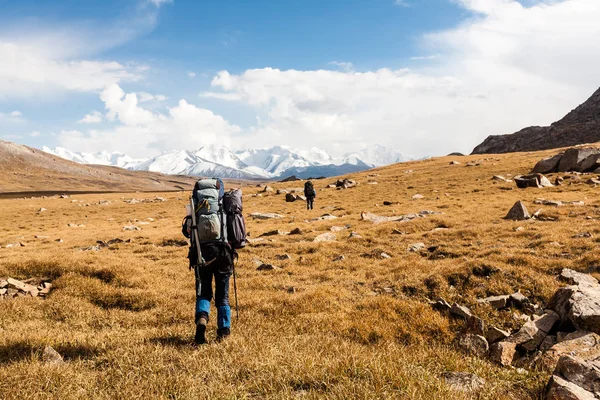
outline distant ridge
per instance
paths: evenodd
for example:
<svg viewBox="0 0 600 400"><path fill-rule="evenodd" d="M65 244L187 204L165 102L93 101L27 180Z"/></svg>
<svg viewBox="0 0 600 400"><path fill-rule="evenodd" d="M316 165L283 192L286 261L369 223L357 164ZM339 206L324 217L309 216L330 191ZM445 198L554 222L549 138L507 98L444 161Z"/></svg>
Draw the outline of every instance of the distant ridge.
<svg viewBox="0 0 600 400"><path fill-rule="evenodd" d="M513 134L489 136L473 150L472 154L493 154L542 150L565 147L588 143L594 143L600 141L600 89L598 89L589 99L560 120L547 127L534 126L523 129Z"/></svg>

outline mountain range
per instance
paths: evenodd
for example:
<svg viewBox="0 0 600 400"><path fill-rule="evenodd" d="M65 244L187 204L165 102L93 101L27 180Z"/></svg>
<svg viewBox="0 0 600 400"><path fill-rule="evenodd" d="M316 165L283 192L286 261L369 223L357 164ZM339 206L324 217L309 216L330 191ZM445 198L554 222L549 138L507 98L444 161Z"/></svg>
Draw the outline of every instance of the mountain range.
<svg viewBox="0 0 600 400"><path fill-rule="evenodd" d="M322 149L299 150L284 146L277 146L267 149L251 149L234 152L222 145L207 145L195 151L181 150L169 151L148 159L136 159L119 152L110 153L103 151L94 153L76 152L60 147L53 148L43 147L44 152L78 163L112 166L133 170L156 172L173 175L212 176L221 178L258 180L283 178L294 175L300 178L306 178L320 176L333 176L366 170L375 167L406 161L411 159L403 154L380 145L375 145L355 153L348 153L341 157L335 159Z"/></svg>
<svg viewBox="0 0 600 400"><path fill-rule="evenodd" d="M472 154L484 154L533 151L572 146L580 144L600 142L600 89L598 89L588 100L573 110L560 120L548 126L534 126L525 128L513 134L488 136L485 141L475 147Z"/></svg>

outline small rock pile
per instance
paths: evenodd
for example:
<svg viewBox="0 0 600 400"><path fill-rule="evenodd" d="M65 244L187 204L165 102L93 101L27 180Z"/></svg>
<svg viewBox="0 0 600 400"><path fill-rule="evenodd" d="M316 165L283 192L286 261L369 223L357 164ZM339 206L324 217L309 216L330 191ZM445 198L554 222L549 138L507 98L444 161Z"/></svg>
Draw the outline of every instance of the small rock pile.
<svg viewBox="0 0 600 400"><path fill-rule="evenodd" d="M436 310L447 311L452 315L466 320L464 332L458 339L458 346L469 354L484 357L489 357L492 361L504 366L539 368L554 372L546 389L546 400L567 399L600 399L600 285L594 277L568 269L563 269L560 275L560 279L567 282L568 286L558 289L544 309L530 303L528 299L519 292L509 295L489 297L478 302L489 304L494 310L514 306L533 314L532 318L526 316L526 322L518 331L511 333L503 331L495 327L487 327L484 321L473 315L468 308L455 303L452 306L442 299L430 303Z"/></svg>
<svg viewBox="0 0 600 400"><path fill-rule="evenodd" d="M4 300L13 298L30 296L31 297L36 297L45 298L49 294L52 287L50 280L46 278L38 279L33 278L23 281L17 280L10 277L6 279L0 279L0 300ZM30 284L36 282L38 284Z"/></svg>
<svg viewBox="0 0 600 400"><path fill-rule="evenodd" d="M541 160L535 166L532 172L535 173L542 173L565 172L574 171L584 173L589 172L600 173L600 148L589 148L571 148L552 157Z"/></svg>
<svg viewBox="0 0 600 400"><path fill-rule="evenodd" d="M515 177L514 180L518 188L524 189L530 187L538 188L549 187L555 186L543 175L539 173L534 173L527 175L520 175Z"/></svg>
<svg viewBox="0 0 600 400"><path fill-rule="evenodd" d="M335 184L335 186L339 189L346 189L358 186L358 182L354 181L356 180L346 179L339 179Z"/></svg>

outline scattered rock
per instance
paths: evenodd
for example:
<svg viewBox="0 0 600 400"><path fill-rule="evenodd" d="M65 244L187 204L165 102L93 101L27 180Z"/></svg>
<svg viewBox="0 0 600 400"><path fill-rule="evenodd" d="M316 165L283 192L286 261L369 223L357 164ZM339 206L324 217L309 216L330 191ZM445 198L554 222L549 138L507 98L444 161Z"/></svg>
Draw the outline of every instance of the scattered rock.
<svg viewBox="0 0 600 400"><path fill-rule="evenodd" d="M41 213L43 212L48 210L45 208L41 208L36 212Z"/></svg>
<svg viewBox="0 0 600 400"><path fill-rule="evenodd" d="M543 354L540 364L547 370L552 371L555 367L558 361L562 355L570 355L581 359L585 361L594 360L600 358L600 336L592 332L579 330L566 335L558 335L556 344Z"/></svg>
<svg viewBox="0 0 600 400"><path fill-rule="evenodd" d="M502 341L506 339L510 336L510 333L495 327L488 327L487 331L485 336L488 342L488 343L493 344Z"/></svg>
<svg viewBox="0 0 600 400"><path fill-rule="evenodd" d="M547 305L547 308L556 312L560 317L561 322L569 322L577 328L583 330L588 330L593 332L600 333L600 285L593 284L582 283L576 286L569 286L558 289Z"/></svg>
<svg viewBox="0 0 600 400"><path fill-rule="evenodd" d="M521 201L517 201L509 211L507 215L506 214L505 219L512 220L525 220L530 218L529 212L525 206Z"/></svg>
<svg viewBox="0 0 600 400"><path fill-rule="evenodd" d="M544 400L595 400L596 398L593 393L591 393L573 383L570 382L558 376L553 375L550 380L546 388Z"/></svg>
<svg viewBox="0 0 600 400"><path fill-rule="evenodd" d="M313 241L314 242L329 242L334 241L336 240L336 236L335 233L330 232L326 232L317 236Z"/></svg>
<svg viewBox="0 0 600 400"><path fill-rule="evenodd" d="M481 318L474 316L470 318L467 321L465 328L465 333L475 334L476 335L485 336L485 323ZM486 339L487 341L487 336Z"/></svg>
<svg viewBox="0 0 600 400"><path fill-rule="evenodd" d="M582 360L569 355L565 355L560 358L555 369L554 374L592 393L600 394L600 360L588 361Z"/></svg>
<svg viewBox="0 0 600 400"><path fill-rule="evenodd" d="M348 227L346 226L332 226L330 229L331 232L340 232L348 229Z"/></svg>
<svg viewBox="0 0 600 400"><path fill-rule="evenodd" d="M389 222L407 222L412 220L430 215L439 214L442 213L431 211L425 210L418 213L396 216L391 216L389 217L385 216L381 216L368 212L361 212L361 220L372 222L376 224L384 223Z"/></svg>
<svg viewBox="0 0 600 400"><path fill-rule="evenodd" d="M426 196L424 196L420 194L416 194L412 196L413 201L414 200L422 199Z"/></svg>
<svg viewBox="0 0 600 400"><path fill-rule="evenodd" d="M292 259L290 255L286 254L282 254L284 255L277 255L275 258L278 260L283 261L290 260Z"/></svg>
<svg viewBox="0 0 600 400"><path fill-rule="evenodd" d="M487 340L483 336L472 334L465 334L459 338L459 347L468 354L474 356L485 357L489 350L489 346Z"/></svg>
<svg viewBox="0 0 600 400"><path fill-rule="evenodd" d="M51 347L50 346L46 346L43 351L42 357L42 361L47 364L52 365L59 365L63 363L64 363L64 361L61 355L55 350Z"/></svg>
<svg viewBox="0 0 600 400"><path fill-rule="evenodd" d="M492 308L497 309L502 309L507 307L508 305L510 296L508 295L502 295L498 296L494 296L479 300L479 302L489 304Z"/></svg>
<svg viewBox="0 0 600 400"><path fill-rule="evenodd" d="M505 176L497 175L496 175L492 177L492 179L493 181L504 182L504 183L511 182L511 180L504 177Z"/></svg>
<svg viewBox="0 0 600 400"><path fill-rule="evenodd" d="M457 161L452 161L448 164L451 165L460 165L461 163Z"/></svg>
<svg viewBox="0 0 600 400"><path fill-rule="evenodd" d="M126 231L138 231L142 229L137 226L133 225L126 225L128 226L123 226L123 230Z"/></svg>
<svg viewBox="0 0 600 400"><path fill-rule="evenodd" d="M276 236L280 236L289 234L290 233L279 230L272 230L274 231L269 231L264 233L259 236L261 237Z"/></svg>
<svg viewBox="0 0 600 400"><path fill-rule="evenodd" d="M585 170L581 170L581 166L583 166L585 160L589 157L599 153L599 150L594 148L570 148L565 151L560 160L558 167L558 172L567 172L569 171L586 172ZM585 163L586 165L589 163Z"/></svg>
<svg viewBox="0 0 600 400"><path fill-rule="evenodd" d="M362 236L355 232L351 232L348 238L349 239L362 239Z"/></svg>
<svg viewBox="0 0 600 400"><path fill-rule="evenodd" d="M549 311L542 316L535 319L535 320L526 322L518 332L510 336L506 341L520 346L528 351L533 351L537 349L554 326L559 320L558 314L552 311Z"/></svg>
<svg viewBox="0 0 600 400"><path fill-rule="evenodd" d="M426 245L424 243L420 242L419 243L415 243L408 246L407 251L410 252L418 252L425 249L426 247Z"/></svg>
<svg viewBox="0 0 600 400"><path fill-rule="evenodd" d="M521 293L520 292L516 292L510 295L510 304L518 308L522 308L523 307L528 303L529 303L529 299Z"/></svg>
<svg viewBox="0 0 600 400"><path fill-rule="evenodd" d="M283 218L283 216L275 213L261 213L255 212L248 215L254 219L265 220L272 219L276 219Z"/></svg>
<svg viewBox="0 0 600 400"><path fill-rule="evenodd" d="M514 343L499 341L501 342L494 343L490 348L490 360L500 365L505 366L510 366L515 360L517 353L516 346L518 346Z"/></svg>
<svg viewBox="0 0 600 400"><path fill-rule="evenodd" d="M454 303L450 309L450 313L455 316L463 318L463 319L467 320L472 317L473 317L473 315L470 310L466 306L462 306L456 303Z"/></svg>
<svg viewBox="0 0 600 400"><path fill-rule="evenodd" d="M451 308L450 304L443 299L441 298L440 298L433 302L430 302L430 305L436 310L446 312L450 312Z"/></svg>
<svg viewBox="0 0 600 400"><path fill-rule="evenodd" d="M290 233L290 235L301 235L305 233L299 228L297 228L293 229Z"/></svg>
<svg viewBox="0 0 600 400"><path fill-rule="evenodd" d="M334 258L333 261L335 262L339 262L347 260L345 259L347 258L343 255L341 255L339 256Z"/></svg>
<svg viewBox="0 0 600 400"><path fill-rule="evenodd" d="M296 201L296 197L295 195L291 193L287 193L285 197L286 202L294 202Z"/></svg>
<svg viewBox="0 0 600 400"><path fill-rule="evenodd" d="M482 389L485 384L485 380L474 374L459 372L447 372L442 374L446 384L453 390L464 392L473 392Z"/></svg>
<svg viewBox="0 0 600 400"><path fill-rule="evenodd" d="M279 270L280 268L270 264L266 264L262 263L257 269L257 271L266 271Z"/></svg>
<svg viewBox="0 0 600 400"><path fill-rule="evenodd" d="M553 187L552 183L542 174L532 174L528 175L520 175L515 177L514 180L518 188L524 189L530 187L538 188L547 187Z"/></svg>

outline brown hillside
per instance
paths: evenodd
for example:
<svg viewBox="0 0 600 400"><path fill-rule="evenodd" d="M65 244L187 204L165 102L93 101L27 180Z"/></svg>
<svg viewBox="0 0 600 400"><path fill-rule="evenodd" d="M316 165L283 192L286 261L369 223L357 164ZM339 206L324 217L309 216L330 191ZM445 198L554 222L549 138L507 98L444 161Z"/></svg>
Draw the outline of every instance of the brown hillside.
<svg viewBox="0 0 600 400"><path fill-rule="evenodd" d="M514 183L493 181L491 176L528 173L539 159L553 155L555 151L492 156L445 157L401 164L352 175L361 185L343 191L326 187L332 180L314 181L318 194L314 211L308 212L303 203L285 203L285 195L258 192L262 189L244 187L245 215L253 243L241 252L237 267L240 319L234 319L231 339L215 344L214 318L209 322L209 345L193 347L194 283L186 258L188 248L175 246L182 238L180 224L189 191L166 194L166 202L153 202L154 194L92 194L60 198L0 200L0 279L9 276L20 279L47 276L55 286L46 300L26 297L0 301L0 397L7 399L35 398L160 399L298 399L451 399L539 400L550 373L524 364L522 369L500 367L483 358L465 355L456 344L464 323L432 309L427 300L441 298L467 306L488 324L511 332L521 326L521 317L530 313L515 308L498 311L476 301L482 297L520 292L534 303L542 306L561 284L556 275L564 267L590 272L599 278L600 189L582 183L539 189L517 189ZM480 393L454 392L442 379L446 371L475 373L486 381ZM386 216L414 213L424 210L439 212L413 221L376 224L361 219L361 211ZM508 221L503 218L517 200L522 200L532 213L542 207L541 215L555 220ZM45 364L41 353L48 344L64 356L65 363L57 366ZM567 201L582 200L586 205L538 206L533 203L536 198ZM80 250L116 238L133 241L95 250ZM252 220L249 213L274 212L283 216L275 220ZM302 187L302 182L273 183L275 190ZM289 232L300 227L300 235L260 236L274 230ZM322 233L333 233L335 241L319 243L312 241ZM429 250L408 253L408 246L422 241ZM281 267L272 271L257 271L260 262ZM327 212L337 219L311 221ZM138 225L141 231L123 231L124 225ZM5 248L20 241L25 247ZM132 198L150 202L127 203ZM353 231L361 237L348 238Z"/></svg>
<svg viewBox="0 0 600 400"><path fill-rule="evenodd" d="M36 149L6 141L0 140L0 193L21 192L66 192L89 191L167 191L180 190L190 185L194 179L190 177L178 176L169 176L157 173L138 171L130 171L114 167L90 165L83 165L57 157Z"/></svg>
<svg viewBox="0 0 600 400"><path fill-rule="evenodd" d="M585 102L558 121L547 127L534 126L526 128L514 134L490 136L473 150L473 154L494 154L529 151L533 151L565 147L600 141L600 88Z"/></svg>

